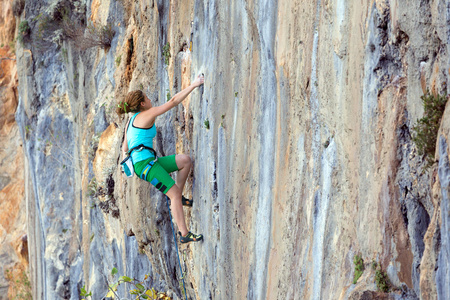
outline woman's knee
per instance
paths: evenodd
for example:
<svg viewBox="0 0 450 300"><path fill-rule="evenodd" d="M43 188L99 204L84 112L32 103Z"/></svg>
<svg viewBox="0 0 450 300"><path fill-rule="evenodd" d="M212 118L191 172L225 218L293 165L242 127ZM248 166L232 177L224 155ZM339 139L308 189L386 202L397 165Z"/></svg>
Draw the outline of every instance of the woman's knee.
<svg viewBox="0 0 450 300"><path fill-rule="evenodd" d="M166 195L167 197L168 195L169 199L177 201L177 200L181 201L181 191L177 186L175 183L167 192Z"/></svg>
<svg viewBox="0 0 450 300"><path fill-rule="evenodd" d="M192 162L190 156L185 154L180 154L176 156L176 158L177 166L181 169L187 167L191 167Z"/></svg>

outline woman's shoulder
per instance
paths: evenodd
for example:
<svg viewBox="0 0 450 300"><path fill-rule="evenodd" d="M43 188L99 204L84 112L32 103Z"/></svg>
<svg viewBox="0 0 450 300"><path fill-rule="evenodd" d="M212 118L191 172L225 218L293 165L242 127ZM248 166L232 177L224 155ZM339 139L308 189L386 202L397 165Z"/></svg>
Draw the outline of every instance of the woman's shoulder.
<svg viewBox="0 0 450 300"><path fill-rule="evenodd" d="M143 129L148 129L154 126L156 119L156 117L150 113L150 114L147 112L153 108L151 108L147 110L146 111L137 113L134 117L135 117L133 121L133 127L135 127Z"/></svg>

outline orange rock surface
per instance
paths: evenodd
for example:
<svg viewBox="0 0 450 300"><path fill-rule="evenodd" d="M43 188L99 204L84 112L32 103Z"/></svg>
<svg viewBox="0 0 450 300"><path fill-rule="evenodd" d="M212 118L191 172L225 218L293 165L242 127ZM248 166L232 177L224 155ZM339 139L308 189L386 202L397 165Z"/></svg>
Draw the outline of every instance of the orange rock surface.
<svg viewBox="0 0 450 300"><path fill-rule="evenodd" d="M25 281L29 283L27 278L28 268L28 247L26 229L26 207L24 191L24 167L22 143L19 137L19 130L15 120L15 114L18 103L18 80L15 56L13 45L16 23L11 8L12 1L0 1L1 10L0 21L0 127L0 163L0 252L2 256L0 271L0 286L9 286L8 296L11 300L17 293L21 291Z"/></svg>

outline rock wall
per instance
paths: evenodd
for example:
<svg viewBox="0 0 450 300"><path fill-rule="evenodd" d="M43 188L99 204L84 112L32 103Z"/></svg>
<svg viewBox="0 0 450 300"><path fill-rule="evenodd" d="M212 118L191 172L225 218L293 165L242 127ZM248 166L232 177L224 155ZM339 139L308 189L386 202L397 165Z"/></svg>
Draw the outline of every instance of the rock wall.
<svg viewBox="0 0 450 300"><path fill-rule="evenodd" d="M30 22L31 32L23 46L18 43L19 107L16 114L25 151L30 269L35 299L78 299L83 285L96 300L106 295L112 267L118 268L118 274L138 278L150 273L151 284L160 290L170 290L175 298L182 297L177 259L166 199L146 182L122 177L118 164L126 119L113 113L118 101L130 90L141 89L159 106L188 84L198 73L205 73L205 84L175 109L158 118L155 147L159 154L188 153L195 163L184 193L196 199L193 209L185 209L189 229L204 234L204 243L184 245L179 250L189 298L198 299L443 299L449 298L449 221L448 104L439 133L435 163L429 170L412 141L411 128L424 112L420 97L429 88L434 95L448 92L449 34L450 5L448 1L365 1L358 4L339 0L295 1L130 1L28 1L19 19ZM76 24L111 25L115 33L110 46L79 49L81 45L48 24L59 24L64 6ZM373 261L388 274L391 292L385 293L376 288ZM365 260L365 271L355 285L353 259L357 253Z"/></svg>
<svg viewBox="0 0 450 300"><path fill-rule="evenodd" d="M14 43L16 24L12 9L12 1L0 1L1 12L0 19L0 143L0 260L0 299L12 299L17 296L29 296L28 263L28 253L26 220L27 216L24 192L25 178L24 155L18 127L14 117L18 103L18 93L17 88L18 82L16 62L14 51Z"/></svg>

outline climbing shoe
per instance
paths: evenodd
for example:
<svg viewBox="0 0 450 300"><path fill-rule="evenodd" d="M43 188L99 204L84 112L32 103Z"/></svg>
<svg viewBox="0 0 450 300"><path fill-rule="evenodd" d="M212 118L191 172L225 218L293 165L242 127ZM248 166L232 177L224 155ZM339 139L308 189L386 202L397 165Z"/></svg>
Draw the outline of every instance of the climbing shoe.
<svg viewBox="0 0 450 300"><path fill-rule="evenodd" d="M182 243L186 243L194 241L195 242L201 241L203 238L203 236L201 234L197 235L190 232L188 232L186 236L182 236L181 233L182 232L179 232L180 238L180 242Z"/></svg>
<svg viewBox="0 0 450 300"><path fill-rule="evenodd" d="M183 196L182 197L182 205L190 207L192 207L193 203L193 200L192 199L188 199Z"/></svg>

